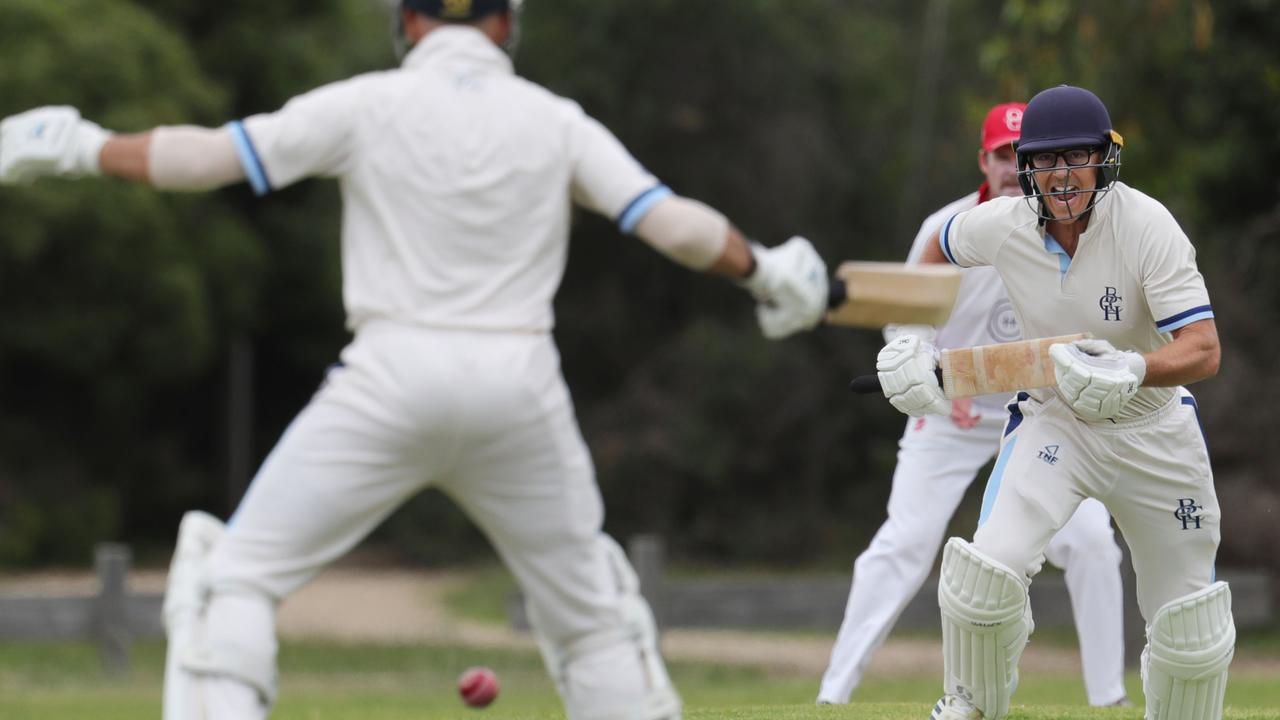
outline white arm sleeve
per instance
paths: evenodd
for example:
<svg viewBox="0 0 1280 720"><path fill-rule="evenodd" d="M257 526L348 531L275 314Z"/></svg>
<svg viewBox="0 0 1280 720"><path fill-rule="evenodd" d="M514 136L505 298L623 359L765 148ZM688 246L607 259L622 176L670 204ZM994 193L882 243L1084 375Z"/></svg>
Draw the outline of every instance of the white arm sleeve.
<svg viewBox="0 0 1280 720"><path fill-rule="evenodd" d="M179 191L200 191L214 189L246 179L231 133L227 128L211 129L192 126L158 127L151 134L148 163L148 173L152 186L161 189Z"/></svg>
<svg viewBox="0 0 1280 720"><path fill-rule="evenodd" d="M670 196L661 200L646 213L635 228L636 235L662 254L685 267L696 270L705 270L721 257L728 240L729 222L726 217L714 209L700 202L677 196Z"/></svg>

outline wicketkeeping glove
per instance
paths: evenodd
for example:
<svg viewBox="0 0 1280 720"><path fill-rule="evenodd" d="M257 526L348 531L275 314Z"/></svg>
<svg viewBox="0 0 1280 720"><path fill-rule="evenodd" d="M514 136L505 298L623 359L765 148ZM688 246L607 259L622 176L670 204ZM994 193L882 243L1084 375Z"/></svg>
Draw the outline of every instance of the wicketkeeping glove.
<svg viewBox="0 0 1280 720"><path fill-rule="evenodd" d="M807 239L797 236L774 248L752 247L756 265L753 274L739 283L758 301L757 316L765 338L776 339L816 326L826 314L828 298L828 281L825 263Z"/></svg>
<svg viewBox="0 0 1280 720"><path fill-rule="evenodd" d="M45 106L0 120L0 184L28 183L42 176L54 175L72 177L98 174L100 170L98 156L110 134L94 123L82 119L76 108L65 106Z"/></svg>
<svg viewBox="0 0 1280 720"><path fill-rule="evenodd" d="M1060 343L1050 346L1049 352L1054 363L1058 390L1079 417L1092 422L1114 417L1134 396L1145 377L1146 363L1142 355L1135 352L1119 351L1108 342L1100 339L1085 339L1066 344Z"/></svg>
<svg viewBox="0 0 1280 720"><path fill-rule="evenodd" d="M927 414L950 415L952 407L951 402L946 398L935 372L938 357L936 349L917 335L901 335L885 346L878 355L876 368L882 391L896 409L915 418Z"/></svg>

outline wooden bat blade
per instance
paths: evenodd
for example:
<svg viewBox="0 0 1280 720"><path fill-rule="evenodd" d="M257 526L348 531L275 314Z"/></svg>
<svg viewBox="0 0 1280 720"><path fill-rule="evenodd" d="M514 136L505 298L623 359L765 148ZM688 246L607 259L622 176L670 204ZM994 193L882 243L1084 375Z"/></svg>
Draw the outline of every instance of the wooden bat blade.
<svg viewBox="0 0 1280 720"><path fill-rule="evenodd" d="M949 399L999 393L1007 393L1056 385L1054 365L1047 348L1056 343L1066 343L1090 337L1089 333L1073 334L966 348L954 348L941 351L939 366L936 370L945 395ZM873 374L856 377L850 384L851 391L861 394L881 393L881 388L878 376Z"/></svg>
<svg viewBox="0 0 1280 720"><path fill-rule="evenodd" d="M947 397L952 399L997 393L1006 393L1055 385L1056 379L1053 362L1047 349L1055 343L1067 343L1091 336L1087 333L1074 334L967 348L942 350L939 365L942 376L942 387Z"/></svg>
<svg viewBox="0 0 1280 720"><path fill-rule="evenodd" d="M834 275L845 287L844 302L834 305L825 318L829 324L879 329L889 323L941 325L949 317L962 277L960 270L947 265L908 265L897 263L852 261L841 264Z"/></svg>

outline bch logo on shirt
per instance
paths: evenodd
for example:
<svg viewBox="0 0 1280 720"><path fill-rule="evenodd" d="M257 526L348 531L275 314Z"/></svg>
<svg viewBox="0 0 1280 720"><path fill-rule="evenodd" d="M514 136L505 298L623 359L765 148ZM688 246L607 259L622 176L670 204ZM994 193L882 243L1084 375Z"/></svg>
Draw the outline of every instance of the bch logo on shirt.
<svg viewBox="0 0 1280 720"><path fill-rule="evenodd" d="M1178 500L1178 507L1173 514L1182 524L1182 529L1186 530L1191 529L1201 529L1201 518L1198 514L1203 508L1197 504L1193 498L1182 498ZM1194 528L1190 525L1194 522Z"/></svg>
<svg viewBox="0 0 1280 720"><path fill-rule="evenodd" d="M1104 293L1099 300L1099 306L1102 310L1104 314L1104 321L1120 321L1122 307L1119 303L1124 299L1117 294L1116 288L1111 286L1107 286Z"/></svg>
<svg viewBox="0 0 1280 720"><path fill-rule="evenodd" d="M1038 454L1039 458L1051 466L1056 464L1059 459L1056 455L1061 445L1047 445Z"/></svg>

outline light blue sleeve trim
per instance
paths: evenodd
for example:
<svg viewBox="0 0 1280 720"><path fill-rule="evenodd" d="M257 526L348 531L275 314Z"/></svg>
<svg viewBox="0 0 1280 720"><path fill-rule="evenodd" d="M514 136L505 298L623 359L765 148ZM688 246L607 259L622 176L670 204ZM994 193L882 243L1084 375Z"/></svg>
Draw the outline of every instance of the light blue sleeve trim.
<svg viewBox="0 0 1280 720"><path fill-rule="evenodd" d="M234 121L227 124L226 128L230 131L238 156L247 178L256 195L261 196L270 192L271 186L264 168L249 136L240 121Z"/></svg>
<svg viewBox="0 0 1280 720"><path fill-rule="evenodd" d="M940 237L940 247L948 261L954 265L959 265L951 252L949 245L949 231L952 223L959 213L958 213L947 220L943 227Z"/></svg>
<svg viewBox="0 0 1280 720"><path fill-rule="evenodd" d="M630 235L652 207L662 200L674 195L673 191L667 186L660 184L635 197L624 209L618 219L618 225L622 232Z"/></svg>
<svg viewBox="0 0 1280 720"><path fill-rule="evenodd" d="M1171 332L1194 322L1201 320L1214 318L1214 314L1212 310L1205 310L1174 321L1167 325L1157 325L1157 331L1164 333Z"/></svg>
<svg viewBox="0 0 1280 720"><path fill-rule="evenodd" d="M992 509L1000 488L1005 467L1017 441L1017 436L1007 439L1000 453L994 468L988 480L984 493L978 523L979 528L986 522Z"/></svg>

